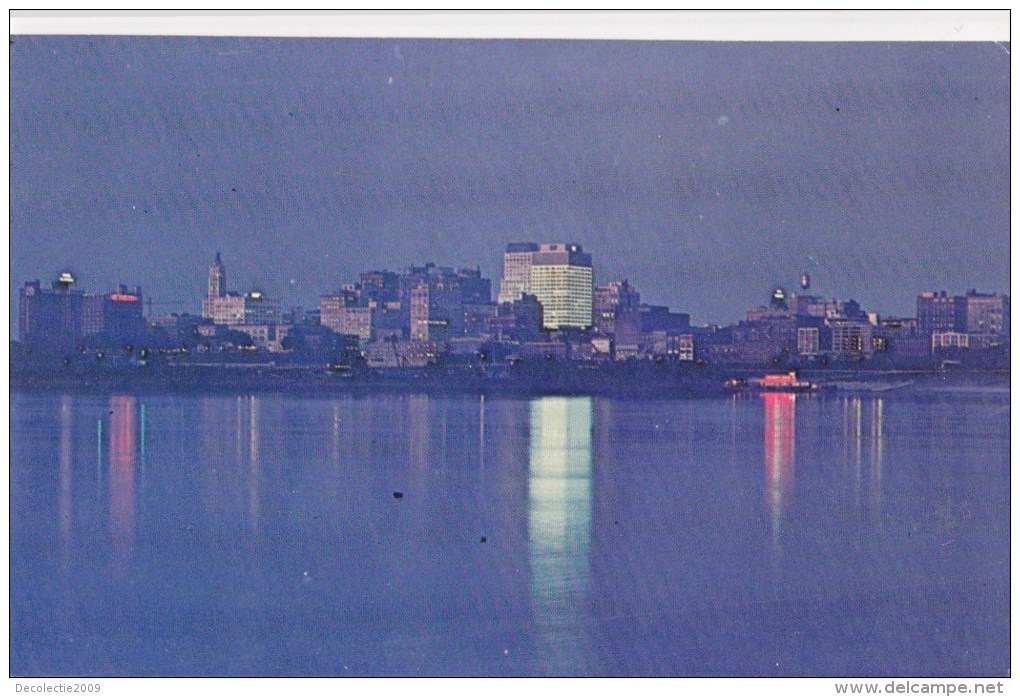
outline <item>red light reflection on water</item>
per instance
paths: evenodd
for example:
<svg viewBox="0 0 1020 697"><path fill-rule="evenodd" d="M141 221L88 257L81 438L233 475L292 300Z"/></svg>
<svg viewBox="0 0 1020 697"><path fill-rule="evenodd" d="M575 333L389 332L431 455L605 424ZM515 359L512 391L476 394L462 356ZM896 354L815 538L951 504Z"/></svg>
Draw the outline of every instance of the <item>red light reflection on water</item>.
<svg viewBox="0 0 1020 697"><path fill-rule="evenodd" d="M773 534L777 534L784 511L788 509L792 498L793 473L795 457L795 411L796 395L789 393L763 393L761 396L764 402L764 457L766 484L765 488L766 504L772 517Z"/></svg>
<svg viewBox="0 0 1020 697"><path fill-rule="evenodd" d="M112 396L110 403L110 438L109 455L110 465L109 488L109 525L113 547L113 568L118 575L123 575L130 561L134 540L135 508L135 475L137 446L136 399L131 396Z"/></svg>

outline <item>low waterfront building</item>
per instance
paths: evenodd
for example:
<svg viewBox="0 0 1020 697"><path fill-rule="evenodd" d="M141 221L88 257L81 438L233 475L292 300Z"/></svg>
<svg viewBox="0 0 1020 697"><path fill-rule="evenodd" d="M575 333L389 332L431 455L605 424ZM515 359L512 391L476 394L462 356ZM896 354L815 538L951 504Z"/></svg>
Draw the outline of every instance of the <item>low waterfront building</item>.
<svg viewBox="0 0 1020 697"><path fill-rule="evenodd" d="M411 340L386 340L372 341L364 346L363 355L367 366L375 368L398 368L423 367L436 361L439 355L436 343Z"/></svg>
<svg viewBox="0 0 1020 697"><path fill-rule="evenodd" d="M668 332L664 330L656 330L643 336L641 350L643 357L656 360L685 361L694 361L694 342L693 335L689 333L678 334Z"/></svg>
<svg viewBox="0 0 1020 697"><path fill-rule="evenodd" d="M944 349L964 349L969 348L970 342L970 338L968 334L964 332L950 331L937 331L932 333L931 338L931 348L932 352L937 352Z"/></svg>
<svg viewBox="0 0 1020 697"><path fill-rule="evenodd" d="M515 345L509 355L510 359L531 359L550 360L563 359L567 357L567 347L566 343L557 341L530 341L526 342L521 342Z"/></svg>
<svg viewBox="0 0 1020 697"><path fill-rule="evenodd" d="M592 338L591 342L593 359L598 360L612 360L614 356L614 352L613 339L609 336L597 336Z"/></svg>
<svg viewBox="0 0 1020 697"><path fill-rule="evenodd" d="M228 325L228 330L241 332L250 337L256 348L273 352L281 352L285 350L283 343L294 325L260 324L245 324Z"/></svg>

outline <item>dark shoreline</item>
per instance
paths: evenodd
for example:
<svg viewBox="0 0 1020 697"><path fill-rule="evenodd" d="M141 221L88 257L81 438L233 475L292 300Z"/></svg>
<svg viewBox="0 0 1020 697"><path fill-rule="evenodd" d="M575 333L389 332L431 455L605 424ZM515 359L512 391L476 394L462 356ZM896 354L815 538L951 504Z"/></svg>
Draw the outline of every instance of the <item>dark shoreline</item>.
<svg viewBox="0 0 1020 697"><path fill-rule="evenodd" d="M376 394L431 394L442 395L475 394L526 397L553 395L585 395L627 398L680 399L726 396L755 390L735 390L724 385L727 380L764 374L762 369L721 369L653 364L621 366L557 365L512 369L424 368L339 374L321 369L295 366L283 368L166 366L155 368L120 368L93 372L11 371L10 393L45 393L106 394L120 392L139 394L232 394L273 393L312 397L345 394L364 396ZM1010 394L1010 370L985 371L969 370L831 370L802 371L799 376L819 386L810 393L896 395L983 393Z"/></svg>

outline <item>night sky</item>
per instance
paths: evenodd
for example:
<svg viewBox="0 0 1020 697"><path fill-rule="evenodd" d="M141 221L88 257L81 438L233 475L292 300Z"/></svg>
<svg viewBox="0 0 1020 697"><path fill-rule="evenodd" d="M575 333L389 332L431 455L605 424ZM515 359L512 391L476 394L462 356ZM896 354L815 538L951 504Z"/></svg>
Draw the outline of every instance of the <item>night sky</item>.
<svg viewBox="0 0 1020 697"><path fill-rule="evenodd" d="M119 282L142 285L158 313L198 310L214 252L221 251L232 290L259 288L305 308L317 307L317 296L355 279L360 271L425 263L480 267L497 285L507 241L576 241L593 254L597 283L627 277L648 301L691 313L694 323L731 323L767 298L776 283L792 289L806 270L817 294L856 300L885 315L913 315L919 290L1009 291L1009 46L1000 44L822 44L13 36L11 55L11 331L16 331L17 290L28 279L50 280L64 267L74 271L87 292L106 292Z"/></svg>

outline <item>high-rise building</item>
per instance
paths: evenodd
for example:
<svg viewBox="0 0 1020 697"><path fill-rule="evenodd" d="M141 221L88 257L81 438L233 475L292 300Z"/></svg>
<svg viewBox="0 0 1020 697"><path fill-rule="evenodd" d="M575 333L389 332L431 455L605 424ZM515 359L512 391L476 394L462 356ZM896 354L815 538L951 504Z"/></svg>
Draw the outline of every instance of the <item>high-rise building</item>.
<svg viewBox="0 0 1020 697"><path fill-rule="evenodd" d="M508 245L504 254L503 275L500 284L498 299L499 304L515 302L524 294L530 294L532 255L539 250L539 245L532 242L515 242Z"/></svg>
<svg viewBox="0 0 1020 697"><path fill-rule="evenodd" d="M125 285L120 285L115 291L102 295L91 295L85 296L82 307L82 335L101 335L117 341L135 342L141 338L145 329L145 321L143 313L143 299L140 287L136 287L130 292Z"/></svg>
<svg viewBox="0 0 1020 697"><path fill-rule="evenodd" d="M873 327L870 323L851 319L838 319L829 321L828 325L832 333L832 351L841 356L845 356L856 359L870 358L874 351L874 345L872 340L873 332Z"/></svg>
<svg viewBox="0 0 1020 697"><path fill-rule="evenodd" d="M421 267L412 267L402 270L398 278L399 303L387 302L373 318L376 335L392 336L399 325L394 324L394 320L401 318L404 335L417 342L428 342L440 344L481 328L484 318L495 313L486 308L491 302L491 280L482 276L479 269L457 269L428 263Z"/></svg>
<svg viewBox="0 0 1020 697"><path fill-rule="evenodd" d="M530 292L536 296L543 307L543 320L546 329L576 328L584 329L592 326L593 290L593 276L591 255L584 252L579 245L568 243L544 243L539 245L539 250L531 253L530 282Z"/></svg>
<svg viewBox="0 0 1020 697"><path fill-rule="evenodd" d="M797 353L802 356L814 356L820 354L820 334L821 328L817 326L803 326L797 328Z"/></svg>
<svg viewBox="0 0 1020 697"><path fill-rule="evenodd" d="M456 275L463 294L463 302L471 304L486 304L491 302L491 280L481 276L480 269L461 268L457 271Z"/></svg>
<svg viewBox="0 0 1020 697"><path fill-rule="evenodd" d="M1009 340L1009 296L981 293L970 289L964 296L948 296L946 292L924 292L917 298L917 324L919 337L931 343L932 349L948 346L959 347L986 348ZM951 334L967 334L969 338L966 343ZM934 334L944 335L935 340Z"/></svg>
<svg viewBox="0 0 1020 697"><path fill-rule="evenodd" d="M358 286L358 301L361 306L384 306L388 303L398 302L400 298L400 288L399 275L391 271L379 271L362 272Z"/></svg>
<svg viewBox="0 0 1020 697"><path fill-rule="evenodd" d="M954 299L958 309L957 315L959 320L957 330L980 336L980 343L988 343L1007 338L1008 334L1009 308L1009 296L981 293L970 289L964 296L958 296Z"/></svg>
<svg viewBox="0 0 1020 697"><path fill-rule="evenodd" d="M341 335L358 336L359 340L367 341L373 338L373 315L377 312L376 308L359 306L356 294L350 291L342 291L338 293L320 296L320 324Z"/></svg>
<svg viewBox="0 0 1020 697"><path fill-rule="evenodd" d="M410 335L412 340L423 342L444 342L463 333L464 318L463 309L463 291L456 276L435 275L421 280L412 290L410 304Z"/></svg>
<svg viewBox="0 0 1020 697"><path fill-rule="evenodd" d="M954 296L947 296L946 292L937 293L933 291L926 291L917 297L917 322L920 333L927 341L934 332L957 331L960 325L960 313L961 307Z"/></svg>
<svg viewBox="0 0 1020 697"><path fill-rule="evenodd" d="M74 288L75 280L71 273L64 271L52 285L51 289L44 289L38 280L26 282L20 292L19 303L19 339L25 343L64 348L79 340L81 336L82 306L85 295Z"/></svg>
<svg viewBox="0 0 1020 697"><path fill-rule="evenodd" d="M537 341L545 337L543 333L543 309L541 304L535 296L530 294L525 294L519 299L511 303L503 303L498 305L497 316L490 318L486 321L486 331L501 341L509 340L522 341Z"/></svg>
<svg viewBox="0 0 1020 697"><path fill-rule="evenodd" d="M65 272L52 284L52 290L44 290L38 281L27 282L21 291L19 301L19 338L30 344L47 345L53 348L67 348L87 336L100 336L117 341L135 342L143 337L146 328L141 290L138 286L130 291L122 284L113 292L101 295L87 295L75 288L75 280L72 274Z"/></svg>
<svg viewBox="0 0 1020 697"><path fill-rule="evenodd" d="M593 300L593 320L596 327L599 331L612 334L615 330L615 322L618 315L622 310L639 307L640 303L640 293L626 280L621 281L611 281L605 285L595 286Z"/></svg>
<svg viewBox="0 0 1020 697"><path fill-rule="evenodd" d="M244 305L244 315L243 324L260 325L282 323L283 319L282 305L280 300L268 297L260 291L254 290L243 295Z"/></svg>
<svg viewBox="0 0 1020 697"><path fill-rule="evenodd" d="M831 299L819 296L805 295L796 295L795 300L794 309L796 314L800 316L827 318L835 318L841 315L842 311L842 303L836 299Z"/></svg>

